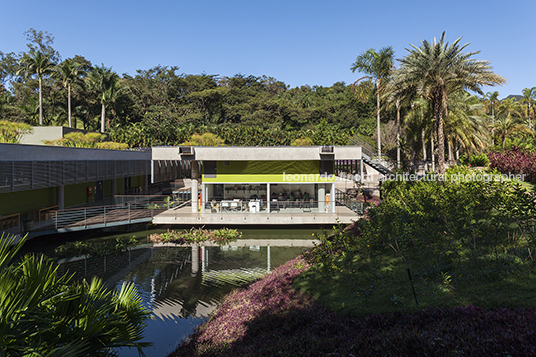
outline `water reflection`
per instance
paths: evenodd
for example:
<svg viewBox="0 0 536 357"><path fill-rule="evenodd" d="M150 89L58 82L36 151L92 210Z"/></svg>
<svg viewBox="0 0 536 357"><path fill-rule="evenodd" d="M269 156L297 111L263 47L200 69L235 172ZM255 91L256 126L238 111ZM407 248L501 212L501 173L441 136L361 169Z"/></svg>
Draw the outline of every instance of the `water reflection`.
<svg viewBox="0 0 536 357"><path fill-rule="evenodd" d="M235 289L254 280L303 252L307 247L286 247L262 246L252 244L251 246L209 247L153 247L148 258L137 265L114 285L119 286L125 281L131 281L135 283L146 307L153 311L154 318L148 322L144 340L153 342L154 346L146 350L146 356L164 356L175 348L182 339L192 332L195 327L208 318L223 296ZM136 350L124 350L119 352L120 356L137 356Z"/></svg>

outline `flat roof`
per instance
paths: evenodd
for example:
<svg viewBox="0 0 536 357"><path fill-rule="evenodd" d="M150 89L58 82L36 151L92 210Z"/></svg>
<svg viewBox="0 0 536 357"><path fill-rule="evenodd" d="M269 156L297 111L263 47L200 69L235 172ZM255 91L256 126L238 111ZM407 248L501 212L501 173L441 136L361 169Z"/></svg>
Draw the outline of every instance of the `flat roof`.
<svg viewBox="0 0 536 357"><path fill-rule="evenodd" d="M142 160L151 161L151 153L147 152L126 150L117 150L69 147L17 144L0 143L0 161L85 161L89 160L94 161L100 161L129 160L133 161Z"/></svg>
<svg viewBox="0 0 536 357"><path fill-rule="evenodd" d="M284 161L309 160L313 161L320 160L361 160L361 146L339 146L325 147L320 146L306 147L284 146L276 146L272 147L192 147L193 155L181 154L180 147L152 147L152 160L185 160L208 161ZM328 153L321 153L323 148L327 148ZM331 153L328 152L332 149Z"/></svg>

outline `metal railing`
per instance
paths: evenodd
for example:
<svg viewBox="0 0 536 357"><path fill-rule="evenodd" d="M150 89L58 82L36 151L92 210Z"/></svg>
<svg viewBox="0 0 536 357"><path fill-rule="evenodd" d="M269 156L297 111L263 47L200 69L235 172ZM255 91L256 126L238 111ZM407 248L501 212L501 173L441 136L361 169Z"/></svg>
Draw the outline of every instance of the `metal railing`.
<svg viewBox="0 0 536 357"><path fill-rule="evenodd" d="M300 199L295 200L279 200L275 201L257 200L216 200L209 202L205 202L202 213L217 214L225 214L242 213L246 214L267 213L289 213L293 214L322 213L335 213L333 201L315 201L311 199L308 200Z"/></svg>
<svg viewBox="0 0 536 357"><path fill-rule="evenodd" d="M125 196L120 199L121 202L114 205L82 208L63 210L51 212L51 217L53 221L54 229L58 231L67 230L98 228L102 227L144 222L150 222L155 215L169 209L177 207L185 202L170 200L162 200L163 196L159 196L160 200L156 200L154 196L139 196L129 199Z"/></svg>
<svg viewBox="0 0 536 357"><path fill-rule="evenodd" d="M355 195L336 189L335 201L337 205L345 206L346 207L360 215L363 215L364 207L364 203L357 201Z"/></svg>

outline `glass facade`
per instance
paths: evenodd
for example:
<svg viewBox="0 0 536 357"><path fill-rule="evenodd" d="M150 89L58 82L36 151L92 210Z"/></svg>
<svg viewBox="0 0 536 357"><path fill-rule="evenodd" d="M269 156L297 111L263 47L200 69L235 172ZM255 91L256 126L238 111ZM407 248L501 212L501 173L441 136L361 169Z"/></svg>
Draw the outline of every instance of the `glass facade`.
<svg viewBox="0 0 536 357"><path fill-rule="evenodd" d="M205 213L330 213L334 212L334 189L333 161L306 161L302 162L288 161L270 161L266 162L212 162L204 163L203 172L203 179L200 209Z"/></svg>

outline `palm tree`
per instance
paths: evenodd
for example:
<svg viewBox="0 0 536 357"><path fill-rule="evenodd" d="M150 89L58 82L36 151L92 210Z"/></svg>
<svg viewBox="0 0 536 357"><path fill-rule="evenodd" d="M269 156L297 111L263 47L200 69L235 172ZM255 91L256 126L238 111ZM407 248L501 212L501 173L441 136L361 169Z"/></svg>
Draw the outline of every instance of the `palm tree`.
<svg viewBox="0 0 536 357"><path fill-rule="evenodd" d="M518 133L527 133L533 135L532 131L526 126L520 123L515 121L511 116L507 116L501 118L494 123L492 127L496 135L500 137L502 141L502 150L505 151L506 141L507 137L513 134Z"/></svg>
<svg viewBox="0 0 536 357"><path fill-rule="evenodd" d="M357 57L351 68L354 73L357 71L369 75L360 79L368 78L370 80L374 80L375 82L377 102L377 132L378 152L378 156L381 160L381 149L380 126L380 94L392 70L394 62L394 51L391 46L380 49L379 53L372 49L368 50Z"/></svg>
<svg viewBox="0 0 536 357"><path fill-rule="evenodd" d="M55 67L53 74L52 73L53 77L61 82L64 88L67 88L68 94L68 126L72 128L71 109L71 84L78 84L82 85L83 83L81 76L83 72L79 63L74 62L69 59L67 59Z"/></svg>
<svg viewBox="0 0 536 357"><path fill-rule="evenodd" d="M54 64L51 59L51 54L45 54L40 51L31 50L28 54L26 54L21 58L20 63L20 68L17 72L17 76L22 74L27 77L31 76L35 74L38 78L39 88L39 125L43 125L42 93L42 80L44 76L51 73L54 66Z"/></svg>
<svg viewBox="0 0 536 357"><path fill-rule="evenodd" d="M525 88L522 90L523 96L520 101L527 104L527 112L526 114L530 130L532 127L532 120L530 119L534 119L534 114L532 106L533 104L536 100L536 87L531 87L533 88Z"/></svg>
<svg viewBox="0 0 536 357"><path fill-rule="evenodd" d="M391 86L394 93L406 91L413 91L427 99L431 102L434 121L437 125L438 157L439 173L444 173L445 153L445 141L443 127L444 114L446 114L449 93L459 90L468 90L483 94L481 87L505 83L505 79L498 75L494 74L488 61L474 59L470 57L480 52L479 51L466 53L461 52L470 44L459 46L460 37L451 44L445 41L445 31L438 42L434 37L433 42L421 41L421 47L411 45L414 49L407 49L409 54L401 60L402 65L392 76L393 82Z"/></svg>
<svg viewBox="0 0 536 357"><path fill-rule="evenodd" d="M26 256L21 259L14 259L24 243L24 239L15 244L15 237L5 237L0 235L0 356L108 356L111 348L134 347L141 354L143 348L150 344L139 342L143 337L144 321L149 318L150 312L144 308L141 300L133 284L124 284L119 291L109 291L100 279L95 278L90 282L72 283L72 275L58 275L58 268L54 262L42 255Z"/></svg>
<svg viewBox="0 0 536 357"><path fill-rule="evenodd" d="M452 92L449 98L448 116L445 119L445 131L449 148L449 161L453 161L452 148L456 147L457 152L460 145L468 153L482 150L488 145L489 139L489 133L486 125L484 121L484 106L476 96L463 91Z"/></svg>
<svg viewBox="0 0 536 357"><path fill-rule="evenodd" d="M115 87L119 77L118 77L117 73L113 72L111 68L105 67L103 63L100 67L98 66L92 69L89 73L87 80L90 88L96 90L100 97L101 109L101 132L104 133L105 131L105 117L106 105L109 101L110 95L114 92L111 88Z"/></svg>
<svg viewBox="0 0 536 357"><path fill-rule="evenodd" d="M512 117L521 118L522 114L522 108L520 104L516 99L512 97L513 98L506 98L504 99L499 103L498 114L510 118Z"/></svg>
<svg viewBox="0 0 536 357"><path fill-rule="evenodd" d="M120 109L120 106L117 105L117 100L122 96L123 92L126 88L126 87L120 85L119 81L116 81L109 87L106 93L105 99L106 103L109 107L112 114L115 118L117 109ZM106 127L110 130L110 119L108 115Z"/></svg>
<svg viewBox="0 0 536 357"><path fill-rule="evenodd" d="M495 91L493 92L487 92L485 95L487 107L489 105L492 122L492 124L495 120L495 108L498 102L499 91Z"/></svg>

